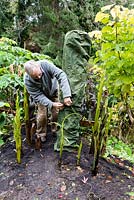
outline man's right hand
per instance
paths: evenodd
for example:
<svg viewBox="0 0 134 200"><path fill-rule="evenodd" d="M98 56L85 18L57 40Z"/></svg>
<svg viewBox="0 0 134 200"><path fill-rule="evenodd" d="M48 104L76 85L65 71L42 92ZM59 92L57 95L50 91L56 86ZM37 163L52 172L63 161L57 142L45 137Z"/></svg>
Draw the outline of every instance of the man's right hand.
<svg viewBox="0 0 134 200"><path fill-rule="evenodd" d="M53 107L58 109L61 110L64 108L64 104L59 102L53 102Z"/></svg>

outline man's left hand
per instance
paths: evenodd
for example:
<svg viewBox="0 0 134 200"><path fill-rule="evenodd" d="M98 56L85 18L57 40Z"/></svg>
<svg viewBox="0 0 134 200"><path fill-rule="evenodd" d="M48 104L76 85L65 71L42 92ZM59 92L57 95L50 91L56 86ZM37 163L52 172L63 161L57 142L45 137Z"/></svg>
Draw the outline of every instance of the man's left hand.
<svg viewBox="0 0 134 200"><path fill-rule="evenodd" d="M73 105L72 104L72 101L70 97L66 97L65 99L64 97L64 105L69 106Z"/></svg>

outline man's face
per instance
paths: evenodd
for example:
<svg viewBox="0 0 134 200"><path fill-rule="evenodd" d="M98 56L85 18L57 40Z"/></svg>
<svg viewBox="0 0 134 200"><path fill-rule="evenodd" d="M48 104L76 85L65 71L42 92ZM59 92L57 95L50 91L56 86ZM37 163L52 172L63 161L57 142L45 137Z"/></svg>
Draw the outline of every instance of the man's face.
<svg viewBox="0 0 134 200"><path fill-rule="evenodd" d="M35 66L31 75L32 78L35 79L40 79L42 76L42 71L40 67L41 66L37 66L36 68Z"/></svg>

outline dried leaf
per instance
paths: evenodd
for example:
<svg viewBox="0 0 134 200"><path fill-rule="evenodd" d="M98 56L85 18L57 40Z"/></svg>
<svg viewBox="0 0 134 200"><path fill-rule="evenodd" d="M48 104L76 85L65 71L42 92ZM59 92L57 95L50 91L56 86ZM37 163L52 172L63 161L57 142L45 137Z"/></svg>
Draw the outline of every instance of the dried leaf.
<svg viewBox="0 0 134 200"><path fill-rule="evenodd" d="M40 195L44 192L44 189L42 188L36 188L36 192L39 196Z"/></svg>
<svg viewBox="0 0 134 200"><path fill-rule="evenodd" d="M75 187L76 184L73 182L72 183L72 187Z"/></svg>
<svg viewBox="0 0 134 200"><path fill-rule="evenodd" d="M62 194L58 194L58 198L60 199L64 196Z"/></svg>
<svg viewBox="0 0 134 200"><path fill-rule="evenodd" d="M111 180L110 181L112 180L112 176L108 175L110 176L107 176L107 180Z"/></svg>
<svg viewBox="0 0 134 200"><path fill-rule="evenodd" d="M80 166L77 166L77 168L82 174L83 170Z"/></svg>
<svg viewBox="0 0 134 200"><path fill-rule="evenodd" d="M84 177L82 181L85 185L86 184L88 180L89 179Z"/></svg>
<svg viewBox="0 0 134 200"><path fill-rule="evenodd" d="M39 155L43 158L44 158L44 155L42 154Z"/></svg>
<svg viewBox="0 0 134 200"><path fill-rule="evenodd" d="M14 183L14 180L11 180L9 184L11 187Z"/></svg>
<svg viewBox="0 0 134 200"><path fill-rule="evenodd" d="M124 163L119 162L119 164L118 162L119 166L124 167Z"/></svg>
<svg viewBox="0 0 134 200"><path fill-rule="evenodd" d="M21 177L25 175L23 173L19 173L19 174L17 175Z"/></svg>
<svg viewBox="0 0 134 200"><path fill-rule="evenodd" d="M112 182L110 180L106 180L105 182L106 184Z"/></svg>
<svg viewBox="0 0 134 200"><path fill-rule="evenodd" d="M66 189L66 185L62 185L60 189L61 192L64 192Z"/></svg>
<svg viewBox="0 0 134 200"><path fill-rule="evenodd" d="M120 160L116 158L114 159L115 163L119 164L120 162Z"/></svg>

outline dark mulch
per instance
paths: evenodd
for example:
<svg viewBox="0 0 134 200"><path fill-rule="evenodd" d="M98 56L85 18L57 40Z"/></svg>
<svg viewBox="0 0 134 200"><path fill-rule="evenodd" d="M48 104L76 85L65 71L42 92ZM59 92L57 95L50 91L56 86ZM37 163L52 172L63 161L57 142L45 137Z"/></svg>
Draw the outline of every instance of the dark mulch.
<svg viewBox="0 0 134 200"><path fill-rule="evenodd" d="M53 151L53 146L55 139L50 133L45 144L44 142L41 152L36 150L35 151L34 147L29 147L24 140L23 143L23 150L24 154L22 158L22 164L16 164L15 146L14 142L7 142L0 150L0 200L56 200L60 199L67 200L129 200L134 198L127 195L127 192L134 191L134 174L132 170L133 166L129 162L120 160L112 155L108 160L101 158L99 162L98 171L97 176L92 176L91 171L91 167L92 157L89 153L89 147L85 139L83 139L83 144L84 142L81 158L80 167L76 166L77 154L76 152L72 153L66 152L63 153L63 163L60 169L58 163L59 157L59 153Z"/></svg>

